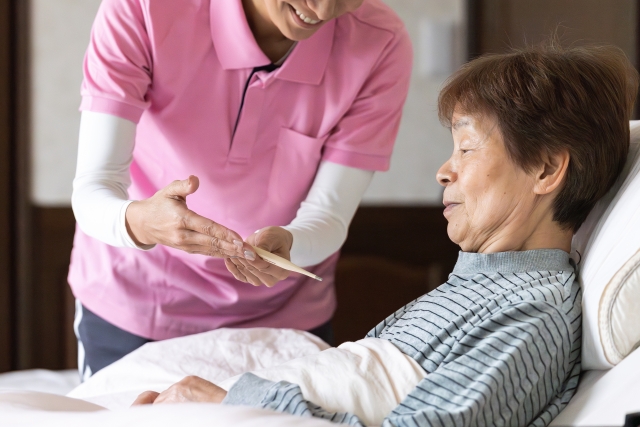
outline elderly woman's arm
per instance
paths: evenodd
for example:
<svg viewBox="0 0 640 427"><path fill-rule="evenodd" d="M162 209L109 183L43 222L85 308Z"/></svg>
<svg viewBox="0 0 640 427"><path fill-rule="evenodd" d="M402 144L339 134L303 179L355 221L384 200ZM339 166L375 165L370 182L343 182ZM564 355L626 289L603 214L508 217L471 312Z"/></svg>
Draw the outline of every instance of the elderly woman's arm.
<svg viewBox="0 0 640 427"><path fill-rule="evenodd" d="M454 345L448 358L434 371L429 373L418 385L382 423L386 426L444 425L468 426L501 424L508 425L529 425L532 421L549 423L571 397L570 390L577 385L579 372L580 342L572 342L573 326L566 315L553 306L542 302L522 302L492 314L463 334L461 339ZM299 415L308 415L357 426L364 425L354 414L329 412L305 398L297 385L285 382L274 383L246 373L229 391L222 403L254 406ZM567 377L570 384L563 389Z"/></svg>

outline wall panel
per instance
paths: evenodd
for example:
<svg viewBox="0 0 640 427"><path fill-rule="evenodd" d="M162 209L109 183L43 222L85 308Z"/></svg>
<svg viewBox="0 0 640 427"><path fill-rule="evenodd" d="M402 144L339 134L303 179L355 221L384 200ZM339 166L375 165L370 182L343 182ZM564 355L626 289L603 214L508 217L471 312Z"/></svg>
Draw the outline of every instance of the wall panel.
<svg viewBox="0 0 640 427"><path fill-rule="evenodd" d="M482 6L477 11L479 20L477 29L479 38L479 49L481 53L498 53L507 51L509 48L538 43L556 31L564 45L578 45L592 43L604 43L616 45L625 51L630 60L635 63L636 53L637 1L631 0L618 0L614 1L590 0L487 0L478 2Z"/></svg>

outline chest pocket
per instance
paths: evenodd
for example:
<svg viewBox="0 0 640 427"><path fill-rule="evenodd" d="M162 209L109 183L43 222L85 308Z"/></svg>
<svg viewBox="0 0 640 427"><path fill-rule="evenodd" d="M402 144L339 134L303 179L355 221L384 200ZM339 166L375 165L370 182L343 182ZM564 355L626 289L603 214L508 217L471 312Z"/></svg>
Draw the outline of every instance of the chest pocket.
<svg viewBox="0 0 640 427"><path fill-rule="evenodd" d="M278 143L270 176L269 189L269 197L281 203L294 203L299 204L306 196L316 174L321 159L323 146L329 135L319 138L313 138L287 128L280 128Z"/></svg>

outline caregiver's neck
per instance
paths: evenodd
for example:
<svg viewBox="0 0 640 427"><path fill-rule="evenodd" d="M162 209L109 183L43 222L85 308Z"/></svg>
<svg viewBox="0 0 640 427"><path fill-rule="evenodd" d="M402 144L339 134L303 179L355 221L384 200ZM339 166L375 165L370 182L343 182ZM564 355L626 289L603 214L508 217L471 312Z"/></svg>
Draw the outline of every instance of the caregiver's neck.
<svg viewBox="0 0 640 427"><path fill-rule="evenodd" d="M286 55L293 45L295 41L286 38L277 26L273 23L265 6L264 1L248 0L242 0L242 2L248 24L259 47L264 53L274 64Z"/></svg>
<svg viewBox="0 0 640 427"><path fill-rule="evenodd" d="M551 210L535 210L525 220L513 221L503 224L480 242L476 243L475 248L471 247L465 248L464 242L459 243L463 251L483 253L492 253L514 251L523 251L539 249L559 249L569 253L571 249L571 243L574 231L563 227L557 222L553 220L553 214Z"/></svg>

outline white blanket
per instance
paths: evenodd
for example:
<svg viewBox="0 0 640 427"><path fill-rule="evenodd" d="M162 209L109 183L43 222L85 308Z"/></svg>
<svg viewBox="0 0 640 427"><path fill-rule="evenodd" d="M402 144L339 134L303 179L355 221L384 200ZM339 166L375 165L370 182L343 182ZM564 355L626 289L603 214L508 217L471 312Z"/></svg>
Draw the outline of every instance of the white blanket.
<svg viewBox="0 0 640 427"><path fill-rule="evenodd" d="M152 390L160 392L189 375L196 375L217 384L245 372L276 366L293 359L319 353L331 346L311 334L297 330L262 328L251 329L221 329L204 333L163 341L149 343L95 374L67 395L89 401L113 410L127 409L138 394L146 390Z"/></svg>
<svg viewBox="0 0 640 427"><path fill-rule="evenodd" d="M356 413L368 425L377 425L424 378L425 373L415 361L404 354L388 341L370 338L332 348L311 334L293 330L259 328L255 329L222 329L197 335L148 344L101 371L70 393L70 397L79 398L115 410L126 409L140 392L147 390L161 391L188 375L195 375L229 389L241 374L250 371L263 378L275 381L285 380L300 385L305 397L328 410Z"/></svg>
<svg viewBox="0 0 640 427"><path fill-rule="evenodd" d="M169 425L167 419L182 411L183 405L172 405L172 410L147 408L142 416L139 409L129 410L129 406L138 394L146 390L162 391L187 375L196 375L229 389L242 373L250 371L261 377L275 381L284 380L300 385L306 398L329 410L355 412L367 425L379 425L384 417L424 378L425 373L415 361L405 355L389 342L378 339L366 339L332 348L311 334L292 330L258 328L254 329L223 329L197 335L148 344L101 371L72 391L67 398L38 394L0 395L0 410L4 408L14 421L23 420L17 415L21 410L30 420L46 414L38 411L86 411L71 415L70 422L84 417L92 426L101 425L107 420L114 425L130 425L144 417L153 418L153 425ZM222 405L205 405L209 414L208 418L209 426L214 416L215 425L234 425L254 419L255 425L278 424L274 418L262 419L269 412L242 408L229 409ZM114 411L119 415L103 411L95 413L96 404ZM307 425L303 418L280 414L280 416L299 419L295 425ZM52 418L45 418L50 425L59 413ZM180 426L187 420L180 418Z"/></svg>

